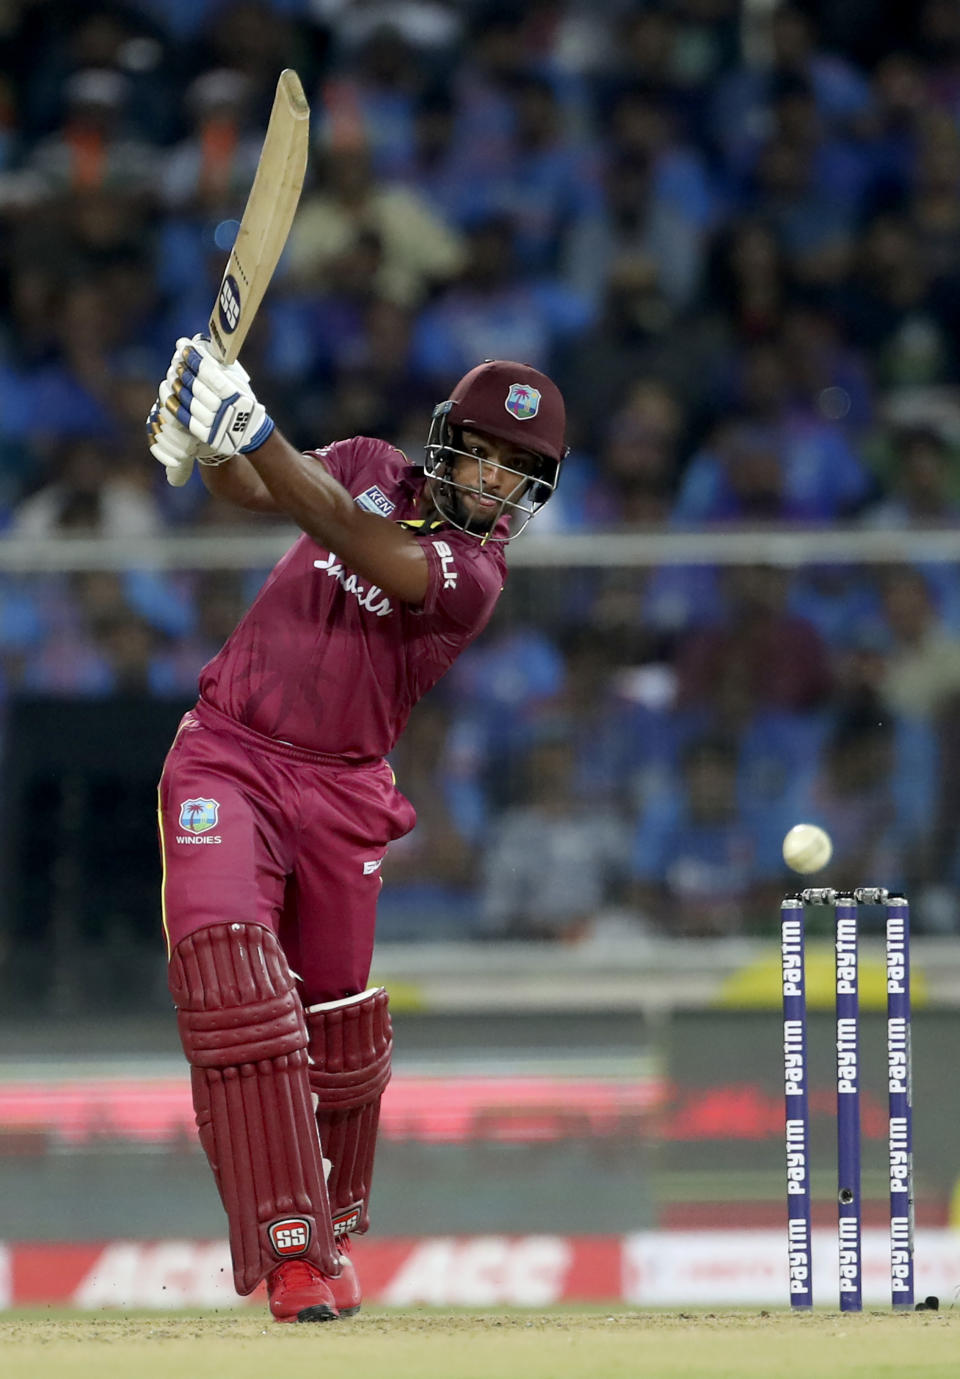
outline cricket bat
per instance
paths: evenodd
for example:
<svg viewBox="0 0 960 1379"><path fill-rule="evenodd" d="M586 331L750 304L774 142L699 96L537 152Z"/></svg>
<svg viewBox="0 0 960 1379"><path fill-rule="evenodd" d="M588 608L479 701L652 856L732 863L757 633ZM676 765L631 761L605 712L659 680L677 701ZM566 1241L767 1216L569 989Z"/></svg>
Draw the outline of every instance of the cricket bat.
<svg viewBox="0 0 960 1379"><path fill-rule="evenodd" d="M303 186L309 150L309 107L298 74L290 68L281 72L258 165L233 248L229 256L208 325L212 351L221 363L232 364L237 358L275 270L289 234ZM193 469L191 460L166 471L168 482L177 487L187 482Z"/></svg>

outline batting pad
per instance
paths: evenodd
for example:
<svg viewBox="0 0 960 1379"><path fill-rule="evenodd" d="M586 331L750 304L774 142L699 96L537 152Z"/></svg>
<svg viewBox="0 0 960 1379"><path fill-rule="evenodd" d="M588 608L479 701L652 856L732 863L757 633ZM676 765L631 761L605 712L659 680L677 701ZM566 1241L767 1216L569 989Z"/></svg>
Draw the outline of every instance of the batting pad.
<svg viewBox="0 0 960 1379"><path fill-rule="evenodd" d="M309 1007L306 1013L311 1064L309 1078L317 1103L316 1116L324 1155L332 1164L327 1184L336 1235L366 1231L369 1226L369 1201L382 1093L391 1076L392 1031L386 989L379 987L342 1000Z"/></svg>
<svg viewBox="0 0 960 1379"><path fill-rule="evenodd" d="M307 1036L303 1010L285 957L273 932L261 925L233 923L206 927L181 941L172 952L169 974L170 988L177 1006L180 1037L192 1071L193 1100L201 1142L213 1170L228 1220L236 1290L246 1295L283 1259L304 1258L332 1277L340 1274L308 1077Z"/></svg>

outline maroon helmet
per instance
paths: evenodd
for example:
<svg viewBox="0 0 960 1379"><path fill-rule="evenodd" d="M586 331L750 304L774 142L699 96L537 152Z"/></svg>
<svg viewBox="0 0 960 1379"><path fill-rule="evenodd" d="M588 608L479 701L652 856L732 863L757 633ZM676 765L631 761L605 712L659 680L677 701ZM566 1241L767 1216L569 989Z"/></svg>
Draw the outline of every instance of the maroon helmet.
<svg viewBox="0 0 960 1379"><path fill-rule="evenodd" d="M425 473L454 491L462 487L451 478L457 456L468 456L460 446L459 435L465 427L510 443L539 457L533 471L508 471L526 482L515 498L504 499L499 514L522 519L505 535L494 535L490 539L505 540L519 533L553 493L558 483L560 465L567 452L564 439L565 409L560 391L549 377L527 364L490 359L470 370L456 385L449 398L434 408L426 449ZM469 532L472 527L457 518L456 511L443 511L444 517ZM489 538L490 532L471 531Z"/></svg>

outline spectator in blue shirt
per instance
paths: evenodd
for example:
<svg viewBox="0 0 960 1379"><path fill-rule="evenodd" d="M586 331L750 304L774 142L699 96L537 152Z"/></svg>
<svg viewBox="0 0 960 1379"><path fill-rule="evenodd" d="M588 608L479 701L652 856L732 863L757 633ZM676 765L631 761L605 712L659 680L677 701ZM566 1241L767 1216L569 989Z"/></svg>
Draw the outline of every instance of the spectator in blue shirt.
<svg viewBox="0 0 960 1379"><path fill-rule="evenodd" d="M870 481L841 426L818 417L808 404L798 404L791 396L782 350L772 343L753 346L744 359L739 390L741 411L718 428L705 448L694 456L683 477L673 516L678 523L770 519L819 523L850 516L862 506L870 493Z"/></svg>
<svg viewBox="0 0 960 1379"><path fill-rule="evenodd" d="M428 379L446 379L462 365L466 371L480 358L517 358L543 370L550 367L553 352L565 338L583 330L591 318L588 304L558 280L519 277L514 254L514 223L507 218L497 217L482 222L470 235L467 266L459 281L445 291L422 312L416 326L412 350L415 370Z"/></svg>
<svg viewBox="0 0 960 1379"><path fill-rule="evenodd" d="M755 921L766 907L773 877L764 873L759 862L757 839L740 814L737 789L738 757L736 745L727 739L705 738L691 742L683 755L679 787L673 800L666 804L662 800L641 815L634 838L632 858L633 899L643 915L671 935L704 937L737 933Z"/></svg>

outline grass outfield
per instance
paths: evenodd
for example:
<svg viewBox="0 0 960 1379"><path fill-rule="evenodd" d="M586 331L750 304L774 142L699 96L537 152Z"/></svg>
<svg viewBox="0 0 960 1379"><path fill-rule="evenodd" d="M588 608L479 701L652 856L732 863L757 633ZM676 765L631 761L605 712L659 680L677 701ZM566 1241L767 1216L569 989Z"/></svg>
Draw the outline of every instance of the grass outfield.
<svg viewBox="0 0 960 1379"><path fill-rule="evenodd" d="M427 1309L403 1312L372 1309L351 1320L314 1326L276 1325L261 1314L53 1314L45 1310L0 1315L0 1372L4 1379L275 1379L322 1379L323 1375L346 1374L356 1379L670 1379L836 1379L859 1376L863 1379L955 1379L960 1371L960 1309L936 1313L868 1313L849 1317L823 1311L798 1318L786 1312L663 1313L555 1311L548 1313L439 1313Z"/></svg>

